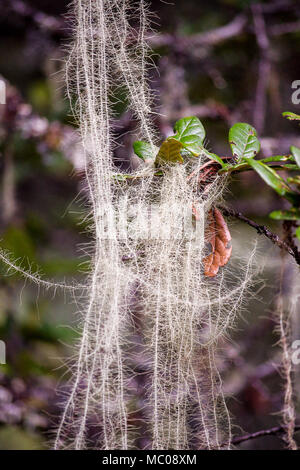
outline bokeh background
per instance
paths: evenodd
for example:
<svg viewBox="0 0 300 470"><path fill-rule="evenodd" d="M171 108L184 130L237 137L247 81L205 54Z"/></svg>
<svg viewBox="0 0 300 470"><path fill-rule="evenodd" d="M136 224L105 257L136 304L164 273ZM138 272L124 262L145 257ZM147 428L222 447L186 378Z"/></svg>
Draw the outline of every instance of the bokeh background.
<svg viewBox="0 0 300 470"><path fill-rule="evenodd" d="M7 87L7 104L0 106L0 225L1 247L9 251L26 269L39 270L44 278L80 282L89 267L86 251L91 238L83 217L86 212L82 152L65 92L65 82L62 69L72 29L66 16L69 2L64 0L0 0L0 75ZM282 111L300 112L300 106L291 102L293 80L300 80L300 3L296 0L278 0L258 3L247 0L176 0L171 3L153 0L150 4L158 32L149 34L149 42L154 50L151 85L156 92L156 105L161 114L156 123L163 138L169 135L176 119L194 114L201 119L207 131L207 148L223 155L229 154L227 139L229 127L236 121L248 122L256 127L262 142L262 156L287 153L291 144L300 146L299 128L281 117ZM0 337L7 345L7 363L0 366L0 449L44 449L49 447L61 408L61 394L67 389L68 359L73 355L72 346L80 333L77 327L76 304L68 294L47 292L23 280L20 276L0 265ZM279 412L283 401L282 381L278 369L280 358L274 319L278 281L283 261L278 249L259 237L257 265L264 266L259 292L248 303L231 342L224 347L223 376L237 435L269 428L280 424ZM281 226L267 217L272 210L284 207L284 203L253 174L249 172L233 178L227 194L228 205L280 234ZM126 97L120 95L116 109L115 133L122 144L115 151L116 163L124 169L129 168L135 124L125 107ZM255 230L236 221L230 221L235 257L246 256L252 242L257 236ZM279 435L250 440L238 447L253 449L281 449L284 445ZM297 272L292 261L285 260L283 291L287 301L294 295ZM299 323L296 316L293 323L293 338L300 338ZM295 369L296 389L300 387L299 376Z"/></svg>

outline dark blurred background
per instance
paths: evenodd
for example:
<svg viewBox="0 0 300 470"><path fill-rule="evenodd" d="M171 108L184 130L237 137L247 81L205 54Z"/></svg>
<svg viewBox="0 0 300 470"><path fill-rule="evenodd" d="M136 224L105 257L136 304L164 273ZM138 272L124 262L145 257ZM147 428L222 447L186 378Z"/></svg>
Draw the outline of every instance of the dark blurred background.
<svg viewBox="0 0 300 470"><path fill-rule="evenodd" d="M65 82L62 70L71 31L66 15L69 1L61 0L0 0L0 78L6 82L6 105L0 105L0 176L1 180L0 213L1 246L9 251L27 269L40 270L43 277L79 281L89 267L84 247L90 241L88 228L82 220L85 213L82 152L68 102L65 98ZM151 72L152 85L157 93L156 105L161 114L156 123L163 138L169 135L176 119L196 114L207 129L207 148L226 156L229 152L227 141L228 129L236 121L248 122L256 127L262 142L262 156L287 153L291 144L300 146L300 133L296 125L282 119L281 113L287 110L300 113L300 106L292 103L292 83L300 78L300 5L298 1L282 0L258 3L248 0L185 0L168 3L156 0L149 3L155 16L157 34L149 34L149 41L155 52L153 59L156 66ZM0 449L45 449L49 444L61 406L57 391L65 389L68 376L65 358L72 354L72 346L79 333L76 327L76 305L69 295L40 291L12 271L8 277L6 266L0 266L0 337L7 345L7 363L0 366ZM264 283L259 294L248 306L231 343L225 350L226 359L222 365L226 392L234 397L229 400L237 435L278 425L283 396L281 379L276 368L280 360L274 329L273 304L280 267L280 253L269 242L260 240L259 252L268 256L257 261L265 264ZM228 190L228 204L260 223L265 223L279 233L281 227L267 217L272 210L284 207L284 203L253 174L248 172L234 178ZM117 107L116 136L126 135L115 156L118 165L128 168L135 123L120 102ZM247 254L249 240L255 239L255 231L236 222L231 224L236 258ZM283 449L283 442L275 435L246 442L240 448L265 449ZM293 295L295 279L292 266L288 263L285 290L286 299ZM299 323L295 319L293 337L300 337Z"/></svg>

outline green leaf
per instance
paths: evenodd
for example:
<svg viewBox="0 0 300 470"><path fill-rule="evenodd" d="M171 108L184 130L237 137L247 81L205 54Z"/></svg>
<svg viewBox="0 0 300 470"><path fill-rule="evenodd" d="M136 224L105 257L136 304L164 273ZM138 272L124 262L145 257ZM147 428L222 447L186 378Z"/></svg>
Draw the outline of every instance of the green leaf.
<svg viewBox="0 0 300 470"><path fill-rule="evenodd" d="M223 160L217 155L208 151L203 147L202 148L202 153L208 157L208 158L217 162L223 167L225 167L225 164Z"/></svg>
<svg viewBox="0 0 300 470"><path fill-rule="evenodd" d="M196 136L188 136L181 139L179 141L185 149L189 151L194 156L199 156L203 151L202 141L201 141L200 137L195 135Z"/></svg>
<svg viewBox="0 0 300 470"><path fill-rule="evenodd" d="M164 141L160 148L156 158L155 163L159 165L166 163L183 163L183 159L181 154L180 151L183 147L183 144L177 140L173 137L170 137Z"/></svg>
<svg viewBox="0 0 300 470"><path fill-rule="evenodd" d="M150 143L142 141L135 141L133 145L133 147L135 154L145 162L150 161L154 161L159 149L157 147L153 147Z"/></svg>
<svg viewBox="0 0 300 470"><path fill-rule="evenodd" d="M177 121L174 127L174 131L176 134L172 137L180 142L186 150L188 150L194 156L199 156L202 151L203 147L203 143L205 136L205 131L203 126L201 122L198 118L193 116L181 119Z"/></svg>
<svg viewBox="0 0 300 470"><path fill-rule="evenodd" d="M296 235L299 240L300 240L300 227L298 227L295 232Z"/></svg>
<svg viewBox="0 0 300 470"><path fill-rule="evenodd" d="M113 180L118 181L120 182L125 181L128 179L133 179L133 175L129 174L124 174L126 173L122 174L123 173L119 174L113 174L112 176Z"/></svg>
<svg viewBox="0 0 300 470"><path fill-rule="evenodd" d="M217 173L221 174L227 172L234 172L243 171L248 169L248 164L245 162L241 162L243 163L238 163L234 165L228 164L224 164L222 169Z"/></svg>
<svg viewBox="0 0 300 470"><path fill-rule="evenodd" d="M289 120L293 120L300 121L300 115L298 115L292 112L284 112L283 111L282 116L287 118Z"/></svg>
<svg viewBox="0 0 300 470"><path fill-rule="evenodd" d="M293 161L293 159L291 155L279 155L275 156L269 157L259 160L264 163L281 162L285 162L291 160Z"/></svg>
<svg viewBox="0 0 300 470"><path fill-rule="evenodd" d="M290 149L293 156L294 157L297 164L300 169L300 149L294 146L290 146L292 147Z"/></svg>
<svg viewBox="0 0 300 470"><path fill-rule="evenodd" d="M287 170L286 169L299 171L299 169L298 165L294 164L286 164L279 169L283 170Z"/></svg>
<svg viewBox="0 0 300 470"><path fill-rule="evenodd" d="M193 116L192 117L188 117L178 120L175 124L174 128L174 132L176 132L175 138L181 141L183 144L189 142L189 137L198 137L198 141L200 142L200 146L203 142L205 137L205 130L200 120L197 117Z"/></svg>
<svg viewBox="0 0 300 470"><path fill-rule="evenodd" d="M287 180L288 183L296 185L300 187L300 174L299 176L293 177L288 177Z"/></svg>
<svg viewBox="0 0 300 470"><path fill-rule="evenodd" d="M256 131L253 127L248 124L244 123L237 123L233 126L232 126L229 132L229 141L233 155L237 158L239 162L243 158L252 158L259 152L260 148L260 144L257 135Z"/></svg>
<svg viewBox="0 0 300 470"><path fill-rule="evenodd" d="M278 220L299 220L300 218L300 209L293 208L289 210L277 210L270 213L269 216L270 217L273 219Z"/></svg>
<svg viewBox="0 0 300 470"><path fill-rule="evenodd" d="M291 190L285 183L283 179L270 167L261 162L261 161L250 158L246 158L247 163L255 170L264 181L276 191L279 195L284 196Z"/></svg>

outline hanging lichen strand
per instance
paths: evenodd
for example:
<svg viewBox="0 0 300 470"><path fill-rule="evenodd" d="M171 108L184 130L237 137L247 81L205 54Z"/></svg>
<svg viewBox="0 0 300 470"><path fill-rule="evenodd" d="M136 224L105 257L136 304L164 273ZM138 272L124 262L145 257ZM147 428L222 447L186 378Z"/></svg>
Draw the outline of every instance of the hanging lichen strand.
<svg viewBox="0 0 300 470"><path fill-rule="evenodd" d="M75 111L80 127L85 154L87 183L89 187L92 213L94 225L95 245L92 273L89 280L90 284L88 304L82 321L82 336L72 390L65 407L56 442L57 447L70 445L78 450L87 447L87 432L89 425L94 426L100 423L103 430L99 447L108 449L121 448L128 449L127 416L124 393L125 382L121 339L126 328L126 306L124 302L128 288L127 277L124 277L118 242L112 232L109 239L104 240L104 223L101 211L103 207L112 208L113 198L111 187L112 161L111 154L112 150L110 126L111 113L109 108L110 78L112 71L112 41L117 34L110 10L113 2L79 0L74 2L75 14L75 40L67 67L70 93L77 90L77 100Z"/></svg>
<svg viewBox="0 0 300 470"><path fill-rule="evenodd" d="M82 319L82 333L73 373L73 379L57 434L56 448L128 449L136 447L139 430L133 417L142 408L146 440L153 449L196 449L230 447L230 421L221 387L221 380L216 365L217 344L232 326L242 303L244 292L251 279L250 267L252 260L243 268L244 278L237 280L227 267L215 277L204 276L207 265L205 226L212 227L211 218L223 189L224 179L218 176L203 192L198 190L197 172L206 159L205 152L191 162L166 164L159 175L147 167L137 170L132 181L120 181L112 161L113 142L110 127L113 116L110 107L112 92L117 87L127 88L129 107L138 123L137 134L148 141L155 150L155 136L151 124L151 94L147 85L146 68L147 49L145 39L147 12L143 1L133 3L117 0L76 0L74 4L75 14L75 39L67 66L70 98L78 96L74 111L80 126L85 154L87 183L90 191L90 203L94 229L94 250L91 275L88 280L88 296ZM137 401L133 382L137 379L139 359L145 375L143 395ZM138 12L139 28L131 28L132 14ZM187 226L182 227L182 214L187 214ZM191 170L196 177L190 179Z"/></svg>

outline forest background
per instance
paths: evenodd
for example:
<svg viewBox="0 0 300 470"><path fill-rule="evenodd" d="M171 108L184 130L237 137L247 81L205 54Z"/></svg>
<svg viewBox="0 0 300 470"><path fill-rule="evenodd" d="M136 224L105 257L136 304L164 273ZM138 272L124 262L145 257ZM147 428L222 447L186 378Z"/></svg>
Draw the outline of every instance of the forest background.
<svg viewBox="0 0 300 470"><path fill-rule="evenodd" d="M1 246L22 261L22 267L34 270L40 267L41 275L53 279L80 280L89 267L86 252L90 239L84 220L86 188L84 182L82 152L65 93L63 64L66 54L64 47L70 40L71 28L67 18L68 2L63 0L1 0L0 17L0 78L6 83L6 105L0 105L0 169L1 175L0 222ZM283 0L257 3L245 0L177 1L170 3L155 0L150 2L157 32L148 36L154 51L151 85L156 92L157 122L162 138L171 135L174 122L182 117L194 115L199 117L207 130L207 148L221 155L229 154L226 136L230 127L237 121L248 122L256 128L262 143L261 156L287 154L291 144L300 146L300 134L297 124L283 119L281 113L288 110L300 114L300 95L296 93L300 85L300 4L296 1ZM0 266L0 339L6 343L6 364L0 365L0 449L46 449L61 410L61 395L67 388L68 369L66 359L72 355L72 345L80 333L76 326L76 303L66 294L41 291L12 272L8 277L6 266ZM279 278L282 272L282 252L262 235L258 236L254 228L236 219L229 219L235 254L246 256L253 240L258 237L258 262L263 266L262 282L256 296L247 304L230 343L224 346L222 372L237 435L271 428L280 424L278 414L282 406L283 392L278 366L280 358L277 336L274 332L274 314ZM267 217L272 210L286 208L284 201L252 171L234 175L226 196L229 207L281 235L281 224ZM125 111L126 97L120 95L115 105L115 133L122 143L116 150L115 161L125 171L136 162L131 161L134 123L131 114ZM238 447L253 449L278 449L284 446L278 434L245 441ZM287 299L291 296L295 274L295 262L285 261L283 292ZM300 339L300 322L294 324L293 338ZM296 371L296 388L300 388L300 374Z"/></svg>

